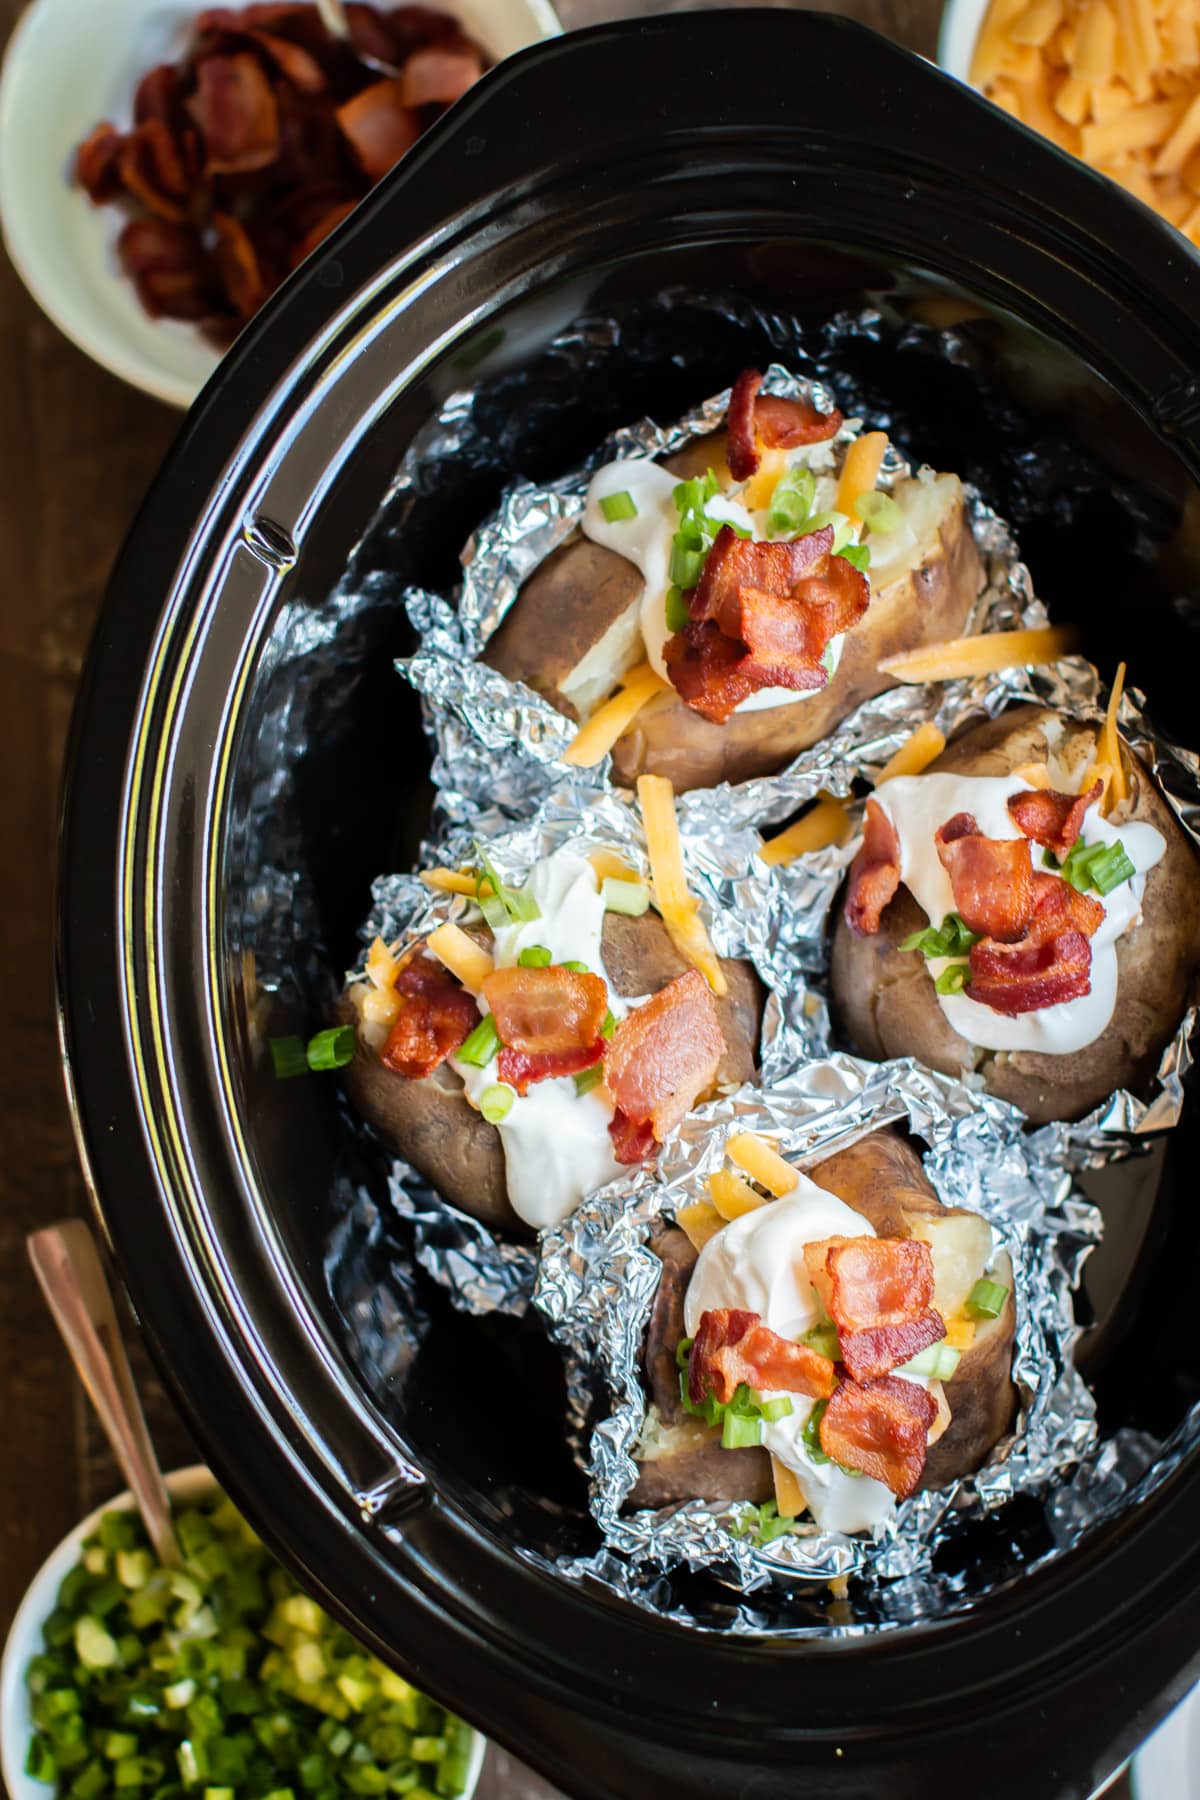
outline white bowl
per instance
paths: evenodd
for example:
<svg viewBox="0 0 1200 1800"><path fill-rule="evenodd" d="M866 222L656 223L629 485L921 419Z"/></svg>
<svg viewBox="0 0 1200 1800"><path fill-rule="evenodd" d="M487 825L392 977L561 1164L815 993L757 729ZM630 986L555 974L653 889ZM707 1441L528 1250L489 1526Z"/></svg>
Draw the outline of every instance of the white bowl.
<svg viewBox="0 0 1200 1800"><path fill-rule="evenodd" d="M940 24L937 48L937 64L946 72L969 84L970 67L975 47L989 4L989 0L946 0Z"/></svg>
<svg viewBox="0 0 1200 1800"><path fill-rule="evenodd" d="M152 65L177 58L184 50L192 18L212 0L32 0L13 31L0 73L0 227L9 256L38 304L71 340L112 372L170 404L189 406L221 358L188 322L149 319L116 262L114 244L126 216L118 206L95 207L72 181L75 148L102 118L127 127L138 80ZM562 30L549 0L437 0L495 60Z"/></svg>
<svg viewBox="0 0 1200 1800"><path fill-rule="evenodd" d="M52 1552L33 1579L14 1618L0 1663L0 1769L9 1800L50 1800L52 1789L26 1775L24 1765L33 1729L29 1695L23 1678L30 1659L43 1648L42 1627L54 1606L60 1583L79 1560L83 1542L97 1527L104 1511L132 1508L132 1495L126 1491L88 1515ZM165 1482L174 1501L192 1502L212 1492L217 1484L205 1466L196 1465L169 1473ZM486 1750L486 1739L475 1731L463 1800L471 1800L477 1786Z"/></svg>

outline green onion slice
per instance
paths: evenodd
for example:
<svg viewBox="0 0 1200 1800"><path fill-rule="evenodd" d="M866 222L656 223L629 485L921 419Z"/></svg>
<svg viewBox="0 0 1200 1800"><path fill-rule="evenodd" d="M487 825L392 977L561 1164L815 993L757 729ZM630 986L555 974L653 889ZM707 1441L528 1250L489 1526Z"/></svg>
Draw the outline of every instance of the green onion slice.
<svg viewBox="0 0 1200 1800"><path fill-rule="evenodd" d="M610 1041L616 1031L617 1021L613 1012L609 1008L601 1025L601 1037Z"/></svg>
<svg viewBox="0 0 1200 1800"><path fill-rule="evenodd" d="M772 1423L791 1415L794 1411L792 1400L785 1395L769 1400L764 1399L756 1393L755 1398L761 1418L766 1422Z"/></svg>
<svg viewBox="0 0 1200 1800"><path fill-rule="evenodd" d="M667 628L673 633L682 632L692 620L687 602L678 586L672 584L667 591L665 603L665 613Z"/></svg>
<svg viewBox="0 0 1200 1800"><path fill-rule="evenodd" d="M816 478L812 470L800 466L786 472L777 483L768 508L767 525L768 534L773 537L794 537L811 528L808 521L816 491Z"/></svg>
<svg viewBox="0 0 1200 1800"><path fill-rule="evenodd" d="M1009 1292L1009 1286L983 1278L976 1282L965 1304L965 1309L972 1317L992 1319L999 1317L1007 1300Z"/></svg>
<svg viewBox="0 0 1200 1800"><path fill-rule="evenodd" d="M682 1372L687 1370L690 1354L694 1341L693 1337L683 1337L676 1346L675 1359L678 1367Z"/></svg>
<svg viewBox="0 0 1200 1800"><path fill-rule="evenodd" d="M501 879L494 866L480 845L475 846L480 870L476 898L487 922L496 929L510 922L519 923L530 922L541 917L540 910L528 889L508 887ZM492 895L483 896L479 891L485 877L492 889Z"/></svg>
<svg viewBox="0 0 1200 1800"><path fill-rule="evenodd" d="M698 584L704 565L705 551L682 546L676 538L671 555L668 572L670 583L683 591L693 590Z"/></svg>
<svg viewBox="0 0 1200 1800"><path fill-rule="evenodd" d="M352 1062L355 1049L355 1031L353 1026L345 1025L326 1029L316 1034L309 1042L306 1053L308 1067L315 1072L338 1069Z"/></svg>
<svg viewBox="0 0 1200 1800"><path fill-rule="evenodd" d="M454 1054L457 1060L471 1066L486 1067L498 1053L502 1044L492 1015L487 1012Z"/></svg>
<svg viewBox="0 0 1200 1800"><path fill-rule="evenodd" d="M627 489L601 498L599 504L604 519L611 523L622 522L638 517L638 510L631 493Z"/></svg>
<svg viewBox="0 0 1200 1800"><path fill-rule="evenodd" d="M831 1460L821 1447L819 1430L828 1402L821 1400L814 1405L801 1432L801 1440L809 1457L816 1464L821 1465L828 1464Z"/></svg>
<svg viewBox="0 0 1200 1800"><path fill-rule="evenodd" d="M511 1110L515 1097L514 1089L505 1084L494 1084L483 1091L479 1105L481 1114L489 1123L497 1124L505 1118Z"/></svg>
<svg viewBox="0 0 1200 1800"><path fill-rule="evenodd" d="M859 573L866 573L870 564L870 549L865 545L848 543L843 548L836 552L849 562Z"/></svg>
<svg viewBox="0 0 1200 1800"><path fill-rule="evenodd" d="M525 968L537 968L549 966L553 960L550 949L542 945L531 945L521 950L518 957L518 966Z"/></svg>
<svg viewBox="0 0 1200 1800"><path fill-rule="evenodd" d="M1061 862L1048 849L1042 858L1045 866L1055 869L1078 891L1085 891L1090 887L1105 896L1138 872L1120 840L1108 844L1100 842L1085 843L1080 838Z"/></svg>
<svg viewBox="0 0 1200 1800"><path fill-rule="evenodd" d="M816 1352L832 1361L839 1361L841 1356L840 1343L836 1327L831 1323L826 1323L814 1327L802 1334L801 1342Z"/></svg>
<svg viewBox="0 0 1200 1800"><path fill-rule="evenodd" d="M601 897L605 910L638 918L647 911L650 903L649 889L645 883L606 876L601 887Z"/></svg>
<svg viewBox="0 0 1200 1800"><path fill-rule="evenodd" d="M726 1412L722 1427L721 1446L725 1449L737 1449L762 1444L762 1419L757 1416L747 1416L734 1412L731 1407Z"/></svg>
<svg viewBox="0 0 1200 1800"><path fill-rule="evenodd" d="M979 935L969 931L958 912L951 912L945 916L940 927L923 929L910 935L898 947L903 951L919 950L928 960L965 956L974 945L980 941Z"/></svg>
<svg viewBox="0 0 1200 1800"><path fill-rule="evenodd" d="M564 962L561 966L569 971L581 973L590 973L589 966L584 962L577 959L571 959Z"/></svg>
<svg viewBox="0 0 1200 1800"><path fill-rule="evenodd" d="M296 1035L270 1039L269 1043L275 1075L280 1079L288 1079L308 1072L308 1063L303 1040Z"/></svg>
<svg viewBox="0 0 1200 1800"><path fill-rule="evenodd" d="M945 1381L953 1377L961 1357L961 1352L951 1347L943 1340L931 1346L914 1358L900 1366L899 1373L921 1376L926 1378Z"/></svg>
<svg viewBox="0 0 1200 1800"><path fill-rule="evenodd" d="M948 996L962 993L970 978L969 964L964 961L951 962L937 976L934 981L935 991L940 995Z"/></svg>
<svg viewBox="0 0 1200 1800"><path fill-rule="evenodd" d="M902 509L890 495L875 490L859 495L854 503L855 511L871 531L881 535L892 534L904 525L905 517Z"/></svg>
<svg viewBox="0 0 1200 1800"><path fill-rule="evenodd" d="M575 1074L574 1080L577 1093L582 1096L588 1093L600 1083L603 1077L604 1069L603 1061L599 1061L587 1069Z"/></svg>

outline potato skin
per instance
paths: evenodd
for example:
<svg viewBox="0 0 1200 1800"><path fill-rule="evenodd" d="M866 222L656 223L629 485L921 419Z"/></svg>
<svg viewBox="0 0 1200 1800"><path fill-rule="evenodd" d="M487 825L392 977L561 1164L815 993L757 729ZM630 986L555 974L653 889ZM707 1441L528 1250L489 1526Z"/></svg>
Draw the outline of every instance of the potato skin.
<svg viewBox="0 0 1200 1800"><path fill-rule="evenodd" d="M684 1296L698 1255L683 1232L671 1228L649 1246L663 1259L664 1271L648 1327L644 1356L647 1381L659 1424L627 1504L632 1508L655 1507L692 1498L763 1501L774 1493L769 1454L759 1447L736 1452L722 1450L716 1433L685 1413L680 1405L675 1351L684 1331ZM1012 1265L1003 1254L994 1262L995 1275L1011 1290L999 1318L979 1326L974 1345L962 1355L953 1379L944 1386L953 1419L942 1437L929 1448L921 1488L943 1487L981 1465L1010 1427L1017 1406L1011 1371L1016 1316ZM947 1214L911 1145L889 1128L871 1133L805 1173L869 1220L878 1235L908 1238L917 1219Z"/></svg>
<svg viewBox="0 0 1200 1800"><path fill-rule="evenodd" d="M823 737L860 704L893 684L876 666L883 657L961 634L980 585L980 558L962 506L952 513L918 568L874 594L866 618L847 634L838 667L827 686L801 702L733 716L724 726L712 723L670 693L646 706L613 751L614 780L631 787L641 773L655 773L671 778L676 791L746 780L775 770ZM642 578L631 562L576 533L533 572L481 658L511 679L523 681L569 717L578 716L560 686L593 645L641 598ZM726 438L722 431L664 462L684 480L724 461Z"/></svg>
<svg viewBox="0 0 1200 1800"><path fill-rule="evenodd" d="M410 1080L386 1068L359 1036L353 1061L344 1070L347 1092L353 1105L397 1152L421 1172L449 1202L493 1228L526 1237L529 1232L508 1201L505 1159L500 1134L465 1100L459 1080L445 1064L423 1080ZM627 999L656 992L690 966L675 948L660 917L650 910L637 919L614 913L605 914L602 943L605 965L616 992ZM720 1085L737 1085L754 1078L765 993L751 964L739 960L722 959L729 992L715 1003L727 1047L716 1076ZM344 995L338 1017L353 1024L357 1015Z"/></svg>
<svg viewBox="0 0 1200 1800"><path fill-rule="evenodd" d="M1151 1075L1164 1045L1175 1029L1200 965L1200 866L1191 846L1147 772L1132 756L1133 793L1114 821L1139 820L1153 825L1166 839L1165 857L1147 876L1141 923L1117 942L1118 992L1112 1020L1096 1042L1068 1055L980 1050L952 1031L937 1001L922 955L897 948L909 934L926 926L924 915L903 887L884 914L878 934L859 938L846 926L840 897L836 907L831 956L831 985L836 1022L844 1041L874 1061L912 1055L927 1066L955 1076L965 1069L981 1073L990 1092L1017 1105L1033 1123L1080 1118L1120 1087L1140 1087ZM1046 725L1055 716L1044 708L1024 704L962 735L931 766L932 770L998 777L1047 755ZM1077 739L1094 746L1095 728L1077 725L1063 742Z"/></svg>

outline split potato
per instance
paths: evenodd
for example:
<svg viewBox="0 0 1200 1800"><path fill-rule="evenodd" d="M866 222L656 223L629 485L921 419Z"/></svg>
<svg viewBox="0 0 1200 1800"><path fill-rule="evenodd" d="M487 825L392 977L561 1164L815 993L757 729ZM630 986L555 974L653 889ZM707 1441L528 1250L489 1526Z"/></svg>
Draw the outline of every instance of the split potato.
<svg viewBox="0 0 1200 1800"><path fill-rule="evenodd" d="M1016 1316L1013 1267L1006 1253L991 1254L991 1229L978 1214L944 1207L926 1176L918 1153L893 1130L886 1129L869 1134L805 1173L868 1220L879 1237L921 1238L930 1245L935 1271L934 1305L946 1319L959 1312L982 1270L1010 1290L998 1318L977 1321L973 1343L963 1351L953 1377L943 1385L950 1419L930 1446L920 1487L942 1487L980 1466L1012 1425L1018 1399L1011 1378ZM651 1509L692 1498L762 1502L774 1494L770 1457L764 1447L722 1450L719 1431L686 1414L681 1404L676 1347L685 1334L684 1300L698 1254L682 1229L670 1228L650 1244L664 1266L644 1346L644 1366L650 1405L638 1451L639 1477L627 1504Z"/></svg>
<svg viewBox="0 0 1200 1800"><path fill-rule="evenodd" d="M504 1153L500 1133L466 1100L460 1078L446 1062L424 1079L411 1080L385 1067L359 1031L354 1058L344 1071L349 1098L361 1115L450 1202L498 1231L528 1233L509 1203ZM625 999L643 998L655 993L692 966L678 952L658 914L649 910L637 918L610 911L604 915L602 954L612 988ZM755 1075L765 994L756 972L748 961L721 959L729 990L715 1002L726 1049L716 1074L719 1087L740 1085ZM357 1013L344 995L339 1017L357 1025ZM474 933L490 944L486 926Z"/></svg>
<svg viewBox="0 0 1200 1800"><path fill-rule="evenodd" d="M911 1055L930 1068L956 1076L965 1071L982 1076L988 1091L1018 1106L1033 1123L1081 1118L1119 1087L1139 1087L1150 1077L1186 1006L1200 960L1200 865L1188 840L1146 769L1127 749L1131 792L1109 816L1113 823L1144 820L1165 837L1165 856L1146 876L1141 921L1117 940L1118 992L1112 1019L1096 1041L1070 1054L981 1050L953 1031L940 1006L922 953L898 947L928 921L904 886L885 910L877 934L857 936L846 923L841 898L835 908L831 958L831 991L839 1034L855 1051L876 1061ZM1044 763L1051 748L1070 768L1094 760L1097 728L1063 721L1046 708L1026 704L1005 712L951 742L929 770L1001 777L1027 764Z"/></svg>
<svg viewBox="0 0 1200 1800"><path fill-rule="evenodd" d="M893 684L877 667L882 658L961 634L980 588L980 563L957 476L941 475L931 482L912 479L898 483L892 494L905 512L917 543L900 559L871 568L872 600L865 618L846 635L836 670L825 687L793 703L736 713L723 726L708 720L670 692L644 706L613 750L614 778L629 787L645 772L668 777L677 792L770 773L825 736L859 704ZM638 622L643 580L634 563L576 532L531 575L483 653L483 661L512 680L524 682L571 719L584 720L645 654ZM725 463L725 433L719 433L666 460L665 466L683 480Z"/></svg>

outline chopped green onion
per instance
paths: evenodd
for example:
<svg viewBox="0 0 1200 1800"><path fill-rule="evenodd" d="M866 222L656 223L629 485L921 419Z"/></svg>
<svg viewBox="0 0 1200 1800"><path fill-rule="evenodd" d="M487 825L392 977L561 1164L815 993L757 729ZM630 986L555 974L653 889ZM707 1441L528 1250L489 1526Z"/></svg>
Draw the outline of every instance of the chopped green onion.
<svg viewBox="0 0 1200 1800"><path fill-rule="evenodd" d="M759 1416L748 1417L734 1411L731 1406L726 1412L722 1427L721 1445L723 1449L738 1449L760 1444L762 1440L762 1422Z"/></svg>
<svg viewBox="0 0 1200 1800"><path fill-rule="evenodd" d="M355 1049L355 1031L352 1025L328 1028L314 1035L307 1047L306 1056L309 1068L316 1072L337 1069L345 1066L352 1061Z"/></svg>
<svg viewBox="0 0 1200 1800"><path fill-rule="evenodd" d="M574 1080L577 1093L581 1096L585 1095L600 1083L603 1077L604 1067L602 1060L588 1068L575 1074Z"/></svg>
<svg viewBox="0 0 1200 1800"><path fill-rule="evenodd" d="M673 491L674 504L682 516L691 513L702 513L710 500L716 497L720 490L720 483L713 469L709 468L704 476L690 479L677 484Z"/></svg>
<svg viewBox="0 0 1200 1800"><path fill-rule="evenodd" d="M109 1561L109 1552L101 1545L95 1545L84 1554L83 1561L83 1566L90 1574L101 1575L108 1573Z"/></svg>
<svg viewBox="0 0 1200 1800"><path fill-rule="evenodd" d="M85 1613L76 1623L74 1633L76 1654L84 1668L93 1671L111 1667L119 1661L119 1653L116 1641L95 1617Z"/></svg>
<svg viewBox="0 0 1200 1800"><path fill-rule="evenodd" d="M455 1053L457 1060L471 1066L486 1067L497 1054L502 1044L492 1015L486 1013Z"/></svg>
<svg viewBox="0 0 1200 1800"><path fill-rule="evenodd" d="M33 1780L50 1785L56 1782L58 1775L58 1766L49 1740L36 1731L31 1738L25 1762L25 1773Z"/></svg>
<svg viewBox="0 0 1200 1800"><path fill-rule="evenodd" d="M1000 1316L1009 1294L1009 1286L981 1278L974 1286L965 1304L965 1310L974 1317L993 1319Z"/></svg>
<svg viewBox="0 0 1200 1800"><path fill-rule="evenodd" d="M638 517L638 510L631 493L626 490L600 498L599 506L604 518L609 523L623 522Z"/></svg>
<svg viewBox="0 0 1200 1800"><path fill-rule="evenodd" d="M525 968L536 968L548 966L553 962L552 953L549 948L543 945L531 945L521 950L518 957L518 966Z"/></svg>
<svg viewBox="0 0 1200 1800"><path fill-rule="evenodd" d="M615 1033L617 1022L614 1014L609 1008L601 1024L601 1036L606 1040L611 1040Z"/></svg>
<svg viewBox="0 0 1200 1800"><path fill-rule="evenodd" d="M687 602L678 586L672 584L667 591L665 602L665 614L668 630L672 633L682 632L691 621L691 613Z"/></svg>
<svg viewBox="0 0 1200 1800"><path fill-rule="evenodd" d="M790 1398L785 1395L771 1400L764 1400L756 1394L755 1398L761 1418L769 1424L793 1414L793 1404Z"/></svg>
<svg viewBox="0 0 1200 1800"><path fill-rule="evenodd" d="M480 1098L480 1111L485 1120L496 1125L505 1118L511 1110L515 1097L514 1089L505 1084L496 1084L486 1088Z"/></svg>
<svg viewBox="0 0 1200 1800"><path fill-rule="evenodd" d="M859 495L854 503L854 510L870 530L881 535L893 533L905 524L905 516L900 506L890 495L876 491L869 491Z"/></svg>
<svg viewBox="0 0 1200 1800"><path fill-rule="evenodd" d="M944 1381L953 1378L962 1354L942 1340L931 1346L914 1358L900 1366L899 1372Z"/></svg>
<svg viewBox="0 0 1200 1800"><path fill-rule="evenodd" d="M767 530L770 537L797 536L813 527L807 523L815 495L816 479L812 470L798 466L787 472L776 485L768 509Z"/></svg>
<svg viewBox="0 0 1200 1800"><path fill-rule="evenodd" d="M848 561L859 572L865 574L870 564L870 550L866 545L848 543L836 553Z"/></svg>
<svg viewBox="0 0 1200 1800"><path fill-rule="evenodd" d="M966 961L951 962L937 976L934 981L935 991L940 995L948 996L962 993L970 979L970 967Z"/></svg>
<svg viewBox="0 0 1200 1800"><path fill-rule="evenodd" d="M673 546L668 569L669 581L683 592L695 589L699 581L705 561L705 551L682 547L677 540Z"/></svg>
<svg viewBox="0 0 1200 1800"><path fill-rule="evenodd" d="M118 1580L124 1588L134 1590L143 1587L150 1578L154 1566L152 1556L146 1551L119 1551L116 1556L116 1571Z"/></svg>
<svg viewBox="0 0 1200 1800"><path fill-rule="evenodd" d="M802 1334L800 1342L831 1361L840 1361L841 1351L837 1328L831 1323L825 1323L814 1327Z"/></svg>
<svg viewBox="0 0 1200 1800"><path fill-rule="evenodd" d="M117 1761L135 1755L138 1747L138 1740L135 1734L127 1732L111 1732L106 1735L103 1747L103 1754L108 1760Z"/></svg>
<svg viewBox="0 0 1200 1800"><path fill-rule="evenodd" d="M299 1036L287 1036L268 1040L275 1074L280 1080L308 1073L308 1064L304 1042Z"/></svg>
<svg viewBox="0 0 1200 1800"><path fill-rule="evenodd" d="M195 1681L190 1678L186 1678L163 1689L163 1699L168 1708L175 1709L182 1709L188 1706L194 1698L196 1690Z"/></svg>
<svg viewBox="0 0 1200 1800"><path fill-rule="evenodd" d="M588 963L575 959L563 962L562 967L573 972L584 973L590 973Z"/></svg>
<svg viewBox="0 0 1200 1800"><path fill-rule="evenodd" d="M759 1509L758 1537L761 1544L766 1545L791 1532L795 1524L795 1520L779 1516L776 1501L764 1503Z"/></svg>
<svg viewBox="0 0 1200 1800"><path fill-rule="evenodd" d="M832 1460L821 1446L819 1431L820 1424L828 1405L827 1401L821 1400L814 1405L801 1432L801 1440L810 1459L816 1464L821 1465L827 1464Z"/></svg>
<svg viewBox="0 0 1200 1800"><path fill-rule="evenodd" d="M900 943L899 949L903 951L919 950L927 959L939 959L965 956L973 946L980 941L979 935L970 931L958 913L952 912L945 916L940 927L923 929L912 934Z"/></svg>
<svg viewBox="0 0 1200 1800"><path fill-rule="evenodd" d="M676 1346L675 1358L678 1368L682 1371L686 1371L694 1338L690 1337L683 1337Z"/></svg>
<svg viewBox="0 0 1200 1800"><path fill-rule="evenodd" d="M1137 871L1120 840L1106 846L1089 861L1089 873L1092 886L1103 896L1107 896L1114 888L1133 877Z"/></svg>
<svg viewBox="0 0 1200 1800"><path fill-rule="evenodd" d="M502 880L481 846L477 842L476 851L480 873L476 885L476 899L488 922L495 929L509 922L520 923L533 921L541 917L540 909L528 889L508 887ZM491 895L484 896L479 892L485 878L492 890ZM504 916L499 916L501 908Z"/></svg>
<svg viewBox="0 0 1200 1800"><path fill-rule="evenodd" d="M601 885L601 897L605 910L633 917L639 917L645 913L650 903L649 889L645 883L607 876Z"/></svg>

